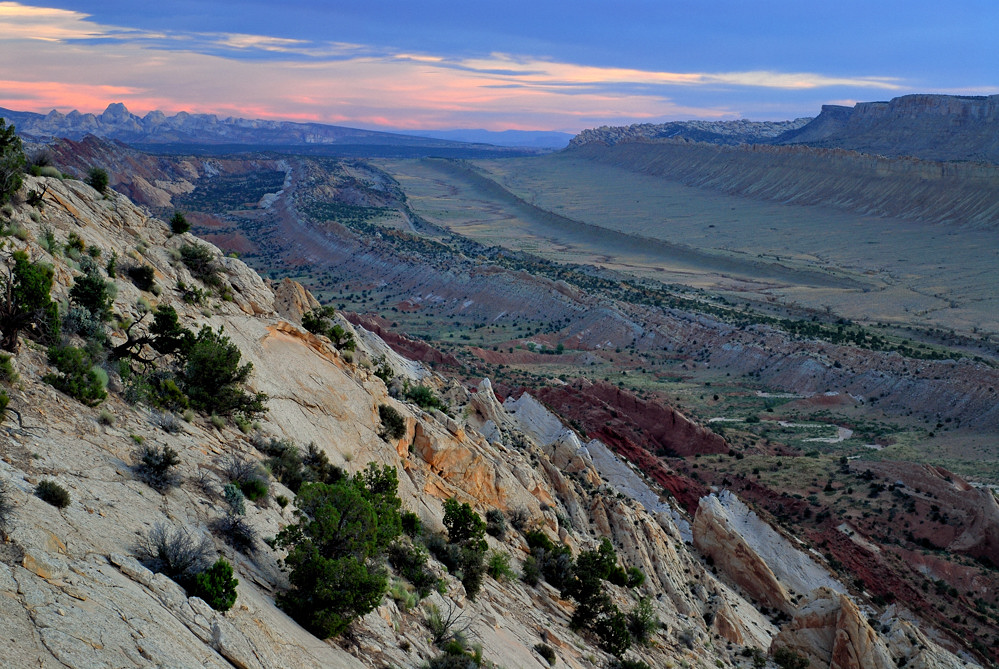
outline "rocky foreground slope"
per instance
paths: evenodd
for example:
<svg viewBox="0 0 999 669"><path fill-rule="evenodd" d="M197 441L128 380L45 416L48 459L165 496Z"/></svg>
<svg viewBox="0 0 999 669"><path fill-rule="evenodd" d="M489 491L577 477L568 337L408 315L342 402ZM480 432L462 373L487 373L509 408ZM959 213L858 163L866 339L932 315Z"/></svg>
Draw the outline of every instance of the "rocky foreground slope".
<svg viewBox="0 0 999 669"><path fill-rule="evenodd" d="M253 365L250 389L268 394L268 411L258 425L236 426L194 414L182 418L125 402L122 381L108 368L110 397L97 407L87 407L40 380L51 369L43 347L25 338L12 362L19 379L4 386L11 399L0 434L0 479L9 508L0 553L0 628L10 641L4 657L9 666L67 667L349 667L418 666L441 653L428 637L431 606L460 614L486 660L507 667L547 667L536 647L543 643L554 651L557 666L597 667L612 659L592 639L569 629L573 603L549 585L488 578L473 602L459 580L431 561L445 587L415 605L402 580L381 604L336 641L318 641L275 605L275 596L289 587L277 552L262 541L294 521L292 510L272 501L248 505L246 520L257 535L246 552L236 552L211 531L222 514L226 458L263 459L255 447L271 436L317 446L333 464L353 472L374 461L397 469L404 508L414 511L429 531L442 531L442 501L453 496L480 511L500 510L579 552L609 537L626 567L638 567L647 577L638 589L607 585L610 597L625 611L647 596L661 624L647 646L634 645L626 656L657 666L762 666L767 651L788 648L808 658L812 667L960 667L975 664L958 644L945 651L911 613L891 608L881 611L851 595L810 548L764 525L731 493L705 497L694 519L595 441L585 444L540 403L524 396L500 403L485 380L472 391L397 355L380 337L359 327L353 330L359 346L350 356L298 326L304 310L315 304L291 281L270 286L237 259L215 257L222 267L221 286L202 305L184 302L177 282L198 286L198 280L178 259L179 248L194 241L189 234L171 235L168 226L112 191L105 197L79 181L27 177L24 191L45 192L39 204L10 207L1 216L8 246L54 267L56 300L64 302L79 273L78 261L61 248L73 236L106 259L117 253L123 270L138 264L153 267L154 284L144 291L117 273L112 343L124 340L123 324L159 304L174 305L185 327L220 326ZM136 560L137 546L157 523L205 536L235 565L239 582L237 604L224 615ZM174 448L180 455L181 484L161 494L136 478L136 447L139 442ZM400 380L431 385L450 402L453 412L426 411L396 398L373 368L388 362ZM503 539L489 537L489 549L508 556L518 570L528 555L524 534L512 528ZM380 437L379 405L393 406L405 419L404 435L397 440ZM71 504L60 510L32 494L41 480L53 480L69 490ZM294 497L282 484L270 479L271 496Z"/></svg>

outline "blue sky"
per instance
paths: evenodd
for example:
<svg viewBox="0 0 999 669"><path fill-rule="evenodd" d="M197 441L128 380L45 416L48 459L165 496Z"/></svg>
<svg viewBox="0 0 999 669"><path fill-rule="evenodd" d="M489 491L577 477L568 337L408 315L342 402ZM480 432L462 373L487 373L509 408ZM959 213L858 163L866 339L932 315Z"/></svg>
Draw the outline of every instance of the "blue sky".
<svg viewBox="0 0 999 669"><path fill-rule="evenodd" d="M560 2L513 0L391 2L384 0L313 2L302 0L259 2L164 0L159 2L50 0L42 3L0 1L0 106L25 110L98 111L118 100L140 115L150 110L206 112L243 117L317 121L362 127L530 129L577 131L587 127L696 118L773 120L815 115L822 104L886 99L908 93L999 94L999 2L992 0L834 2L751 0Z"/></svg>

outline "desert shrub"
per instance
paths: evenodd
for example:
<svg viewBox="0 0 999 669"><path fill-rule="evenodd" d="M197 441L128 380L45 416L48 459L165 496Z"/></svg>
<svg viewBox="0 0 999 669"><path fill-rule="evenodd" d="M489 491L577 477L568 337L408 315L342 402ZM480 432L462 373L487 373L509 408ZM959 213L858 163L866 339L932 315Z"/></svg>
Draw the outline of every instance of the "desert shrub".
<svg viewBox="0 0 999 669"><path fill-rule="evenodd" d="M270 457L265 461L273 476L296 494L304 482L336 483L346 477L344 470L331 464L326 453L318 449L314 443L309 444L304 453L291 441L272 438L268 440L259 439L254 443L258 449Z"/></svg>
<svg viewBox="0 0 999 669"><path fill-rule="evenodd" d="M290 440L272 438L268 440L258 440L257 449L269 456L265 463L274 477L292 491L297 492L304 480L302 455L297 446Z"/></svg>
<svg viewBox="0 0 999 669"><path fill-rule="evenodd" d="M186 219L183 213L179 211L175 211L170 221L171 231L175 234L182 234L189 231L191 227L190 223Z"/></svg>
<svg viewBox="0 0 999 669"><path fill-rule="evenodd" d="M306 480L331 484L338 482L346 478L346 472L341 468L331 464L325 452L318 449L315 443L310 442L307 447L302 459Z"/></svg>
<svg viewBox="0 0 999 669"><path fill-rule="evenodd" d="M388 386L396 375L393 369L385 359L383 355L376 361L376 366L374 372L375 376L379 377Z"/></svg>
<svg viewBox="0 0 999 669"><path fill-rule="evenodd" d="M534 646L534 650L544 659L545 659L550 666L554 666L557 661L556 653L552 647L543 643L539 643Z"/></svg>
<svg viewBox="0 0 999 669"><path fill-rule="evenodd" d="M498 509L490 509L485 513L486 527L487 534L501 540L505 538L506 534L506 520L502 511Z"/></svg>
<svg viewBox="0 0 999 669"><path fill-rule="evenodd" d="M38 483L35 490L35 495L44 501L60 509L68 507L71 502L70 493L56 482L46 479Z"/></svg>
<svg viewBox="0 0 999 669"><path fill-rule="evenodd" d="M139 460L136 470L140 479L156 490L162 492L175 485L179 482L179 478L174 468L180 461L177 451L169 446L154 446L146 444L141 446L137 453Z"/></svg>
<svg viewBox="0 0 999 669"><path fill-rule="evenodd" d="M205 285L214 288L219 288L222 284L221 274L222 268L215 256L208 247L202 244L185 244L179 248L181 260L195 278L199 279Z"/></svg>
<svg viewBox="0 0 999 669"><path fill-rule="evenodd" d="M132 265L127 268L126 273L134 285L141 290L148 291L154 286L155 270L151 265L142 264L140 265Z"/></svg>
<svg viewBox="0 0 999 669"><path fill-rule="evenodd" d="M265 498L268 492L267 473L257 462L238 454L230 454L222 458L219 463L224 478L231 484L237 487L247 500L255 501Z"/></svg>
<svg viewBox="0 0 999 669"><path fill-rule="evenodd" d="M525 559L522 567L521 578L527 585L536 586L540 581L541 575L541 571L536 558L534 555L528 555Z"/></svg>
<svg viewBox="0 0 999 669"><path fill-rule="evenodd" d="M214 609L224 612L232 608L237 598L238 579L234 578L232 565L221 556L213 565L206 570L194 575L188 595L200 597Z"/></svg>
<svg viewBox="0 0 999 669"><path fill-rule="evenodd" d="M45 205L45 201L44 197L47 192L47 186L45 186L40 190L32 189L28 191L25 200L27 204L39 211L43 210Z"/></svg>
<svg viewBox="0 0 999 669"><path fill-rule="evenodd" d="M231 508L225 514L215 521L214 530L231 546L242 553L251 554L255 551L257 534L246 520L245 516L233 512ZM241 491L236 487L237 492L242 495Z"/></svg>
<svg viewBox="0 0 999 669"><path fill-rule="evenodd" d="M466 544L460 548L460 569L461 581L467 596L471 601L475 600L484 580L487 568L485 560L485 552L474 545Z"/></svg>
<svg viewBox="0 0 999 669"><path fill-rule="evenodd" d="M26 252L19 250L10 255L13 266L8 263L7 275L0 278L0 349L16 353L19 333L26 329L37 339L56 341L59 335L60 321L57 307L50 295L54 274L53 266L30 261Z"/></svg>
<svg viewBox="0 0 999 669"><path fill-rule="evenodd" d="M417 537L422 531L422 523L419 517L415 512L407 511L401 515L401 521L402 531L407 535L411 537Z"/></svg>
<svg viewBox="0 0 999 669"><path fill-rule="evenodd" d="M89 406L95 406L108 397L101 378L95 370L92 359L84 349L68 346L53 346L48 349L48 361L58 370L59 374L45 374L42 380L68 395Z"/></svg>
<svg viewBox="0 0 999 669"><path fill-rule="evenodd" d="M158 523L145 534L141 535L137 547L137 557L153 571L161 573L183 585L190 583L195 574L205 571L209 567L214 550L210 539L206 536L195 537L186 528L178 527L171 529L163 523Z"/></svg>
<svg viewBox="0 0 999 669"><path fill-rule="evenodd" d="M248 500L256 502L267 497L269 489L266 481L259 478L254 478L240 483L240 488Z"/></svg>
<svg viewBox="0 0 999 669"><path fill-rule="evenodd" d="M627 571L627 586L633 588L637 588L644 584L646 577L644 573L637 567L629 567Z"/></svg>
<svg viewBox="0 0 999 669"><path fill-rule="evenodd" d="M401 414L393 407L385 404L381 404L378 409L381 422L381 430L379 434L383 439L401 439L406 433L406 427L405 420Z"/></svg>
<svg viewBox="0 0 999 669"><path fill-rule="evenodd" d="M607 664L608 669L652 669L646 662L639 660L633 660L621 658L616 658Z"/></svg>
<svg viewBox="0 0 999 669"><path fill-rule="evenodd" d="M5 119L0 119L0 204L7 203L19 190L23 182L22 175L26 162L21 139L16 133L13 125L6 125Z"/></svg>
<svg viewBox="0 0 999 669"><path fill-rule="evenodd" d="M427 615L424 622L431 634L431 639L435 645L441 646L466 637L471 629L471 622L465 612L449 600L444 599L445 609L443 610L435 604L430 604L427 609ZM459 643L458 649L463 653L463 646Z"/></svg>
<svg viewBox="0 0 999 669"><path fill-rule="evenodd" d="M0 353L0 382L11 383L17 380L18 376L12 365L12 356L7 354Z"/></svg>
<svg viewBox="0 0 999 669"><path fill-rule="evenodd" d="M245 501L245 495L237 484L233 483L228 483L223 486L223 498L227 505L227 512L234 515L242 516L246 514Z"/></svg>
<svg viewBox="0 0 999 669"><path fill-rule="evenodd" d="M651 641L652 636L660 627L661 623L655 613L649 598L643 597L627 615L629 631L635 642L647 646Z"/></svg>
<svg viewBox="0 0 999 669"><path fill-rule="evenodd" d="M86 247L84 240L75 232L69 232L65 246L67 251L73 251L77 253L82 253Z"/></svg>
<svg viewBox="0 0 999 669"><path fill-rule="evenodd" d="M428 386L422 384L406 389L405 394L406 399L416 404L425 410L436 409L446 412L448 408L447 404L437 397L433 390Z"/></svg>
<svg viewBox="0 0 999 669"><path fill-rule="evenodd" d="M538 570L548 583L561 590L571 578L574 564L570 548L562 544L556 545L542 532L536 530L528 532L525 536Z"/></svg>
<svg viewBox="0 0 999 669"><path fill-rule="evenodd" d="M312 333L328 337L337 349L353 351L357 348L353 333L334 321L336 310L330 306L323 306L311 310L303 314L302 323L303 327Z"/></svg>
<svg viewBox="0 0 999 669"><path fill-rule="evenodd" d="M85 182L93 188L99 193L103 194L106 193L109 183L109 175L105 169L97 167L92 167L88 172Z"/></svg>
<svg viewBox="0 0 999 669"><path fill-rule="evenodd" d="M510 511L509 518L509 522L511 526L519 532L523 532L527 528L530 517L528 512L524 507L519 507Z"/></svg>
<svg viewBox="0 0 999 669"><path fill-rule="evenodd" d="M75 279L74 284L69 291L70 303L87 310L97 319L103 322L110 320L112 303L117 291L114 283L106 280L100 276L100 271L93 259L88 256L83 256L80 261L80 266L83 274Z"/></svg>
<svg viewBox="0 0 999 669"><path fill-rule="evenodd" d="M7 534L11 527L14 514L14 506L9 497L4 483L0 481L0 534Z"/></svg>
<svg viewBox="0 0 999 669"><path fill-rule="evenodd" d="M781 647L776 649L773 655L774 662L782 669L808 669L810 664L808 659L791 649L786 647Z"/></svg>
<svg viewBox="0 0 999 669"><path fill-rule="evenodd" d="M182 388L189 399L192 407L207 413L215 413L221 416L229 416L238 413L247 418L251 418L265 411L266 393L249 394L242 386L252 373L252 363L240 364L242 354L238 347L225 336L221 327L216 331L204 325L196 336L192 337L182 353L182 368L178 374Z"/></svg>
<svg viewBox="0 0 999 669"><path fill-rule="evenodd" d="M498 581L503 581L512 579L515 575L510 565L510 560L509 555L503 552L495 551L489 554L487 571L491 577Z"/></svg>
<svg viewBox="0 0 999 669"><path fill-rule="evenodd" d="M0 423L2 423L4 418L4 413L9 405L10 401L10 397L5 389L0 389Z"/></svg>
<svg viewBox="0 0 999 669"><path fill-rule="evenodd" d="M292 588L278 597L279 605L319 638L328 638L342 633L353 619L374 609L386 591L388 583L387 574L377 565L377 559L400 533L398 482L395 470L388 467L378 469L372 462L366 470L334 484L316 483L303 484L295 500L299 522L282 530L275 539L275 546L289 550L283 562Z"/></svg>
<svg viewBox="0 0 999 669"><path fill-rule="evenodd" d="M111 278L115 278L117 271L117 266L119 257L116 251L112 250L111 254L106 263L105 268L106 274Z"/></svg>
<svg viewBox="0 0 999 669"><path fill-rule="evenodd" d="M150 422L169 434L178 434L182 429L181 422L174 413L167 411L161 411L155 410L150 412Z"/></svg>
<svg viewBox="0 0 999 669"><path fill-rule="evenodd" d="M486 547L484 539L486 524L478 514L472 509L468 503L460 503L453 497L444 502L444 512L443 523L448 532L448 542L454 544L472 544L484 551Z"/></svg>
<svg viewBox="0 0 999 669"><path fill-rule="evenodd" d="M396 541L388 547L388 562L398 574L410 582L416 589L420 598L426 597L435 589L438 580L435 574L427 565L428 556L425 550L417 545L402 541Z"/></svg>

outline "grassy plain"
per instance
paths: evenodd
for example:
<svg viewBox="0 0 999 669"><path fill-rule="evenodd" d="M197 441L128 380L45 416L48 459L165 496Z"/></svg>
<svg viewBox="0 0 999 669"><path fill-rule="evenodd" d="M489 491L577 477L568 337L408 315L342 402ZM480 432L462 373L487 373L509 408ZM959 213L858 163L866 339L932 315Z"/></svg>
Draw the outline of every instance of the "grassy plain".
<svg viewBox="0 0 999 669"><path fill-rule="evenodd" d="M542 157L476 161L479 177L435 161L389 161L381 164L399 181L414 211L431 221L479 241L535 253L557 261L591 264L643 277L708 289L723 294L827 310L855 320L999 334L999 294L995 290L999 237L987 231L857 215L827 208L756 201L682 185L561 154Z"/></svg>

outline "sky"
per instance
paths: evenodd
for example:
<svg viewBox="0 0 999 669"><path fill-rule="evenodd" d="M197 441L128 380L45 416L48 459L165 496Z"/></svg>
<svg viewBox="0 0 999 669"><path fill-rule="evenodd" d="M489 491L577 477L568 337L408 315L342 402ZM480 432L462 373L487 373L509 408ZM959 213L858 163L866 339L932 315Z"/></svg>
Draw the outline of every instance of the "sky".
<svg viewBox="0 0 999 669"><path fill-rule="evenodd" d="M547 0L197 0L0 1L0 107L23 111L101 112L111 102L121 102L139 116L153 110L328 123L375 129L438 129L467 128L577 131L591 127L686 120L780 120L817 115L822 104L852 104L913 93L999 95L999 0L840 0L820 3L803 0L583 0L554 2Z"/></svg>

